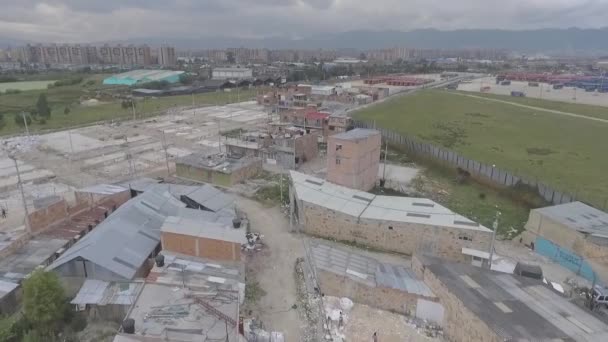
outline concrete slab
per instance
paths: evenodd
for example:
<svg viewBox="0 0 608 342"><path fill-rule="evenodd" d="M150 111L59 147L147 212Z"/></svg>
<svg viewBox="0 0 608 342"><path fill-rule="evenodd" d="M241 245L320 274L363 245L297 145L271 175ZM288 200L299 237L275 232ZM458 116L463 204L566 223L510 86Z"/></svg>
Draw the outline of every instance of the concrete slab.
<svg viewBox="0 0 608 342"><path fill-rule="evenodd" d="M99 140L88 137L76 132L68 133L68 131L62 131L40 136L44 146L62 153L70 153L73 151L74 153L92 150L95 149L109 145ZM72 143L70 145L70 134Z"/></svg>

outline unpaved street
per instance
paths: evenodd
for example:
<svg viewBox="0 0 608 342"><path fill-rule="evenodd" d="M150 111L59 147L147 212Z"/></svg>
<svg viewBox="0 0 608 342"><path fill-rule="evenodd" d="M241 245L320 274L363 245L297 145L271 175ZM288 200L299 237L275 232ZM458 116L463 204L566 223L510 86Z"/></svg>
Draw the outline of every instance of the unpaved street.
<svg viewBox="0 0 608 342"><path fill-rule="evenodd" d="M300 333L302 322L296 310L290 309L296 301L296 287L294 275L294 270L296 259L304 256L304 247L295 234L289 232L289 222L277 207L268 208L255 201L239 197L237 201L239 208L248 214L252 231L263 234L266 247L263 251L253 255L249 260L248 269L253 271L260 286L266 293L252 308L252 315L261 319L268 331L281 331L285 333L286 341L300 341L301 337Z"/></svg>

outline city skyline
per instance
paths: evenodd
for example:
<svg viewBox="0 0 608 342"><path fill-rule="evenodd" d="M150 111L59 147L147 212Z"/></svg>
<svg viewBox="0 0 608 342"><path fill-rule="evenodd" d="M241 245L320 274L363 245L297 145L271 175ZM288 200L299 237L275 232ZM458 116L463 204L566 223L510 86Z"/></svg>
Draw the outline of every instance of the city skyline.
<svg viewBox="0 0 608 342"><path fill-rule="evenodd" d="M348 1L326 0L265 0L252 3L236 0L203 2L186 0L174 2L148 1L123 1L85 2L69 0L38 1L30 0L16 2L0 0L3 10L0 14L0 31L3 37L23 41L47 43L51 42L74 43L116 41L154 37L170 41L174 39L222 36L255 39L281 36L295 39L322 34L360 30L395 30L406 31L431 27L444 30L467 29L500 29L519 30L551 27L566 28L570 27L599 28L606 24L604 19L608 14L608 0L562 0L558 1L540 0L529 1L517 0L506 2L471 0L455 2L407 0L380 0L372 2L353 0ZM234 21L239 25L225 25Z"/></svg>

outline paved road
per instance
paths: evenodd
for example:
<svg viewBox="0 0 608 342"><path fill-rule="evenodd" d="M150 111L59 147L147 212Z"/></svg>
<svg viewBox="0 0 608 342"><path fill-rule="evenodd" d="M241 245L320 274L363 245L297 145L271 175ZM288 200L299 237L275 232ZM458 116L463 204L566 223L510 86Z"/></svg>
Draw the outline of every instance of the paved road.
<svg viewBox="0 0 608 342"><path fill-rule="evenodd" d="M521 104L503 100L495 99L479 96L452 92L452 94L480 99L507 104L519 107L541 111L566 116L595 121L606 123L608 123L608 120L594 117L577 114L573 113L554 110L532 106Z"/></svg>

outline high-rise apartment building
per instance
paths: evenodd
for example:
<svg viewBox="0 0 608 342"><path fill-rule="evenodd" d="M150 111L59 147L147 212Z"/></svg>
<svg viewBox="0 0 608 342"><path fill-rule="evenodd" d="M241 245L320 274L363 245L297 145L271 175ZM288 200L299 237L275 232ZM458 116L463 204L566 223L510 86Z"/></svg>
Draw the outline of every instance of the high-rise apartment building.
<svg viewBox="0 0 608 342"><path fill-rule="evenodd" d="M158 59L158 63L162 66L172 66L176 65L177 61L176 56L175 49L174 47L166 46L162 46L159 50Z"/></svg>
<svg viewBox="0 0 608 342"><path fill-rule="evenodd" d="M55 44L41 45L43 44L32 45L28 44L24 49L25 61L30 63L51 64L72 64L76 65L93 64L132 65L151 65L150 47L145 45L137 46L131 45L127 46L106 44L98 48L95 46L82 46L78 44L65 44L59 45Z"/></svg>

